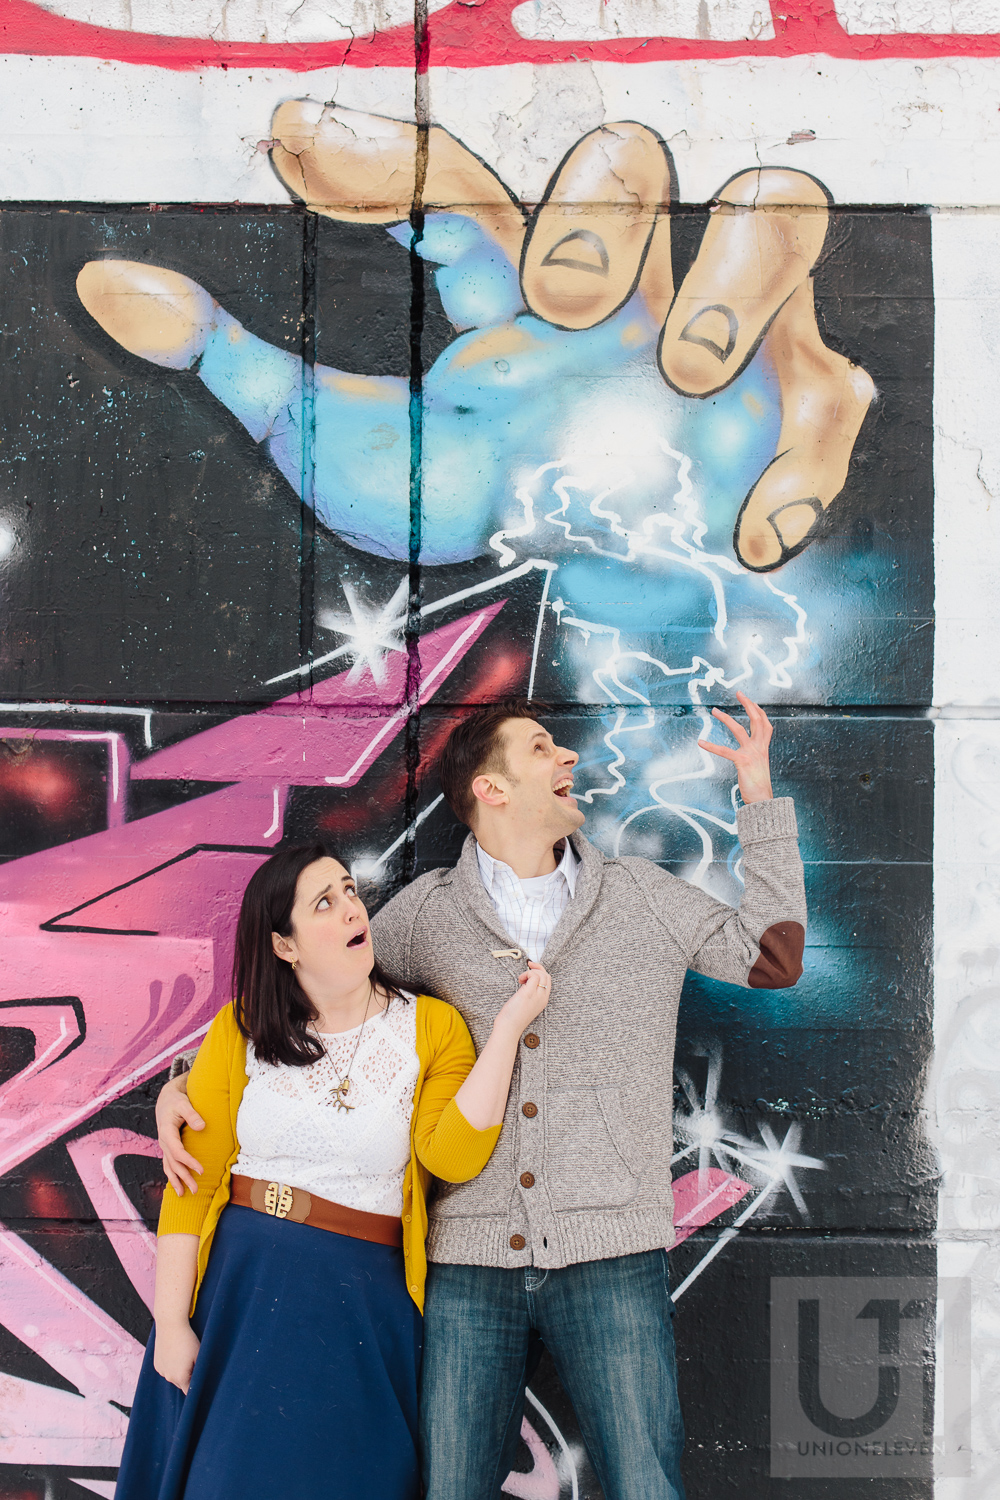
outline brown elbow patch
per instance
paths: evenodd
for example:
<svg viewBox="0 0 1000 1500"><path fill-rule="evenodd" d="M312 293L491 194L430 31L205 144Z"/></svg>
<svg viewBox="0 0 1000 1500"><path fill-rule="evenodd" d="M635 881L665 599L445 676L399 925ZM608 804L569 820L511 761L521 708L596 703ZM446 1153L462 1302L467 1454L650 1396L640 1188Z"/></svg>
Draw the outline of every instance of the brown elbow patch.
<svg viewBox="0 0 1000 1500"><path fill-rule="evenodd" d="M790 921L772 925L759 938L760 956L749 973L748 983L751 988L779 989L794 986L803 971L802 960L804 948L804 927L798 922Z"/></svg>

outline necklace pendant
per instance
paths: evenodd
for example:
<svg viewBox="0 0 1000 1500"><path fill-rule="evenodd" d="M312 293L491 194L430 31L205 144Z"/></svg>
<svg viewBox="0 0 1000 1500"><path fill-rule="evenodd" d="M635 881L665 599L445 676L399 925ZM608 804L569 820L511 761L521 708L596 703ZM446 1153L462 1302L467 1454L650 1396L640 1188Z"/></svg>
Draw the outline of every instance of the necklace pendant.
<svg viewBox="0 0 1000 1500"><path fill-rule="evenodd" d="M336 1104L338 1111L349 1111L355 1107L345 1101L350 1088L350 1079L344 1079L331 1089L330 1094L332 1102Z"/></svg>
<svg viewBox="0 0 1000 1500"><path fill-rule="evenodd" d="M355 1106L348 1104L338 1095L335 1100L337 1110L348 1112L354 1109Z"/></svg>

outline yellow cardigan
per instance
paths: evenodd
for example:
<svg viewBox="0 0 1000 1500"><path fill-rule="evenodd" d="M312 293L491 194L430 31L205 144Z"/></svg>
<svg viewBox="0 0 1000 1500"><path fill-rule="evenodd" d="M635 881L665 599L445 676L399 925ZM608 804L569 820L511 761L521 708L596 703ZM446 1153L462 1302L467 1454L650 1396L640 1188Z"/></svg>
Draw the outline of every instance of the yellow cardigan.
<svg viewBox="0 0 1000 1500"><path fill-rule="evenodd" d="M419 1063L411 1120L411 1156L403 1183L403 1248L408 1291L422 1312L426 1274L427 1192L432 1175L452 1183L474 1178L487 1163L501 1131L500 1124L481 1131L468 1124L453 1099L475 1063L475 1048L465 1023L453 1006L424 994L416 998L416 1046ZM178 1196L169 1183L164 1192L158 1234L188 1233L200 1236L193 1308L203 1279L216 1226L230 1196L230 1177L240 1149L236 1134L237 1115L246 1083L246 1042L237 1025L232 1003L217 1014L205 1037L189 1075L187 1094L206 1123L203 1132L184 1132L185 1145L204 1167L196 1195Z"/></svg>

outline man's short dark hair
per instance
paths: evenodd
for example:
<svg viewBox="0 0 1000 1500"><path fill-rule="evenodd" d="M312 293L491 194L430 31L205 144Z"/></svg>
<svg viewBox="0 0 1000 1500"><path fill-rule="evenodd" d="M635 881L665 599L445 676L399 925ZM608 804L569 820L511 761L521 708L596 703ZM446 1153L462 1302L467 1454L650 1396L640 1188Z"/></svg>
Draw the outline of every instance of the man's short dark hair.
<svg viewBox="0 0 1000 1500"><path fill-rule="evenodd" d="M492 771L510 777L502 732L505 722L514 719L536 720L546 709L545 705L530 702L524 699L508 699L479 707L453 729L445 744L438 767L440 784L445 797L456 817L464 824L471 827L475 815L476 801L471 785L478 776Z"/></svg>

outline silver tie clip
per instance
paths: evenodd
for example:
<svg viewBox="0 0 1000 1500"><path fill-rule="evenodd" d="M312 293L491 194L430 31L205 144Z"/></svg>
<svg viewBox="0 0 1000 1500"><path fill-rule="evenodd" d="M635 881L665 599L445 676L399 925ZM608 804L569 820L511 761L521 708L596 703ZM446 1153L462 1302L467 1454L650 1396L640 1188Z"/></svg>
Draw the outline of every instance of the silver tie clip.
<svg viewBox="0 0 1000 1500"><path fill-rule="evenodd" d="M495 958L507 957L520 958L522 955L520 948L513 948L502 950L491 950L491 955Z"/></svg>

